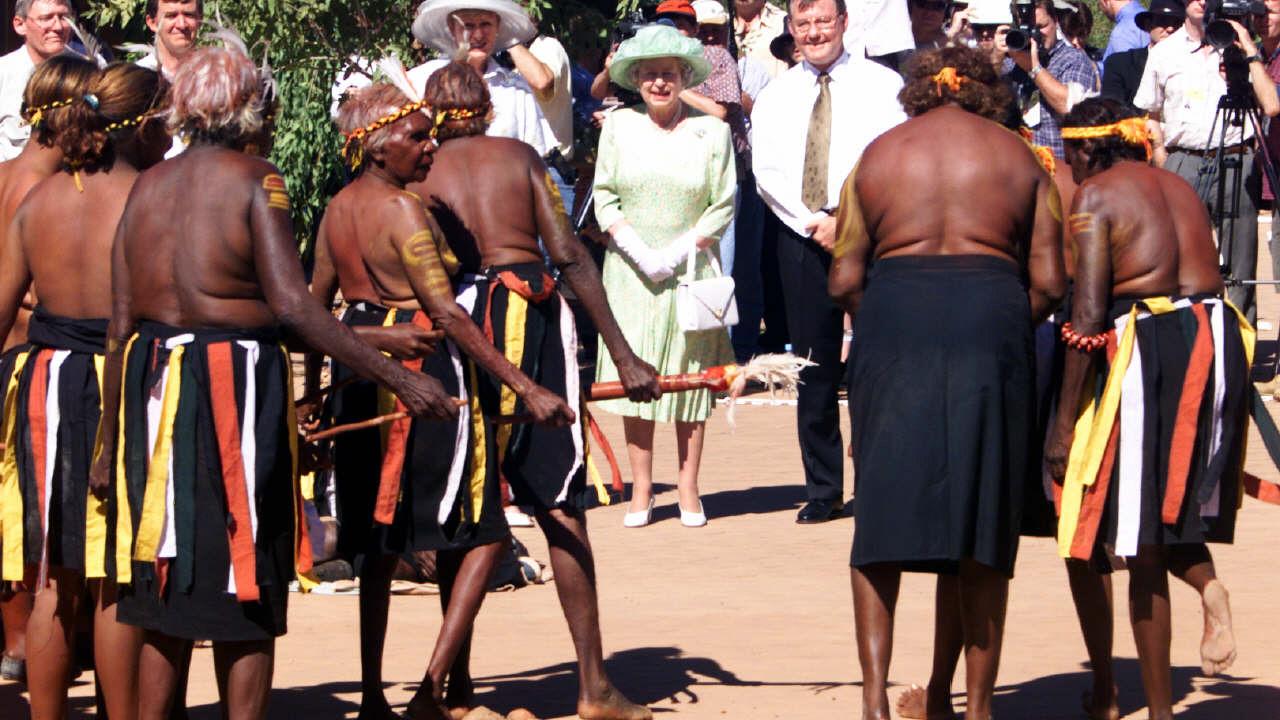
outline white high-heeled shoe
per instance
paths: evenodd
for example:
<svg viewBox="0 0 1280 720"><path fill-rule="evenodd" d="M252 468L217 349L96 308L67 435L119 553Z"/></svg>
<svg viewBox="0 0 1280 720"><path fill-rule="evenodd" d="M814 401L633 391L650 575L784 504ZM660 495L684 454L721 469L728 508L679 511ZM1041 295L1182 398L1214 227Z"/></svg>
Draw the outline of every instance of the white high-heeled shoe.
<svg viewBox="0 0 1280 720"><path fill-rule="evenodd" d="M705 526L707 523L707 518L700 502L700 508L698 512L690 512L680 509L680 519L683 526L692 528Z"/></svg>
<svg viewBox="0 0 1280 720"><path fill-rule="evenodd" d="M636 512L629 512L624 515L624 527L631 528L637 528L646 526L650 523L652 513L655 503L655 499L651 497L648 505L645 510Z"/></svg>

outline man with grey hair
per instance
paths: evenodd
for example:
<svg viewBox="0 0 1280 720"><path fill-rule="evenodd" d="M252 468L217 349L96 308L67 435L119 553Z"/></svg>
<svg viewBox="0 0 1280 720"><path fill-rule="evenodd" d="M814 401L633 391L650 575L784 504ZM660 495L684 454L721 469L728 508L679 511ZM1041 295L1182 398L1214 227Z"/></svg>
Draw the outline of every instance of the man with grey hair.
<svg viewBox="0 0 1280 720"><path fill-rule="evenodd" d="M17 0L13 14L13 29L25 41L22 46L0 58L0 161L6 161L18 155L30 136L30 128L21 115L22 98L26 84L36 65L64 50L72 33L71 24L75 14L68 0Z"/></svg>

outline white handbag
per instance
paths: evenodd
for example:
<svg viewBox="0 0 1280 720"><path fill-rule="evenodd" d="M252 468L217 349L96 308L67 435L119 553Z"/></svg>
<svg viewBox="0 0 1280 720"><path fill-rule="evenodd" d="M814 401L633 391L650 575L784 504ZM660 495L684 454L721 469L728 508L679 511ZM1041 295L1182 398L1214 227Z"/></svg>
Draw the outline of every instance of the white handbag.
<svg viewBox="0 0 1280 720"><path fill-rule="evenodd" d="M694 279L696 253L690 253L687 262L685 275L676 288L676 310L678 326L685 332L691 332L726 328L736 325L739 319L735 295L735 284L732 278L722 274L720 264L709 248L705 252L716 277L699 280Z"/></svg>

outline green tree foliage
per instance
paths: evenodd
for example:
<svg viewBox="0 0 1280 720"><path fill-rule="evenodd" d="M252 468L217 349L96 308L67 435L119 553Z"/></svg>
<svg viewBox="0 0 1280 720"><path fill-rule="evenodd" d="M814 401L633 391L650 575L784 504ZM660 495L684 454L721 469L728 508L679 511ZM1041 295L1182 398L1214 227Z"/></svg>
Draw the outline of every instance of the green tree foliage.
<svg viewBox="0 0 1280 720"><path fill-rule="evenodd" d="M394 52L410 67L424 59L421 49L414 49L410 29L418 2L411 0L205 0L205 16L238 30L259 58L266 54L274 70L281 103L275 145L271 158L286 176L294 202L294 218L301 250L306 253L328 199L340 188L344 177L337 153L342 141L329 116L333 79L350 69L351 57L379 58ZM612 19L603 3L584 0L523 0L533 16L540 21L543 31L561 37L572 50L584 43L604 42ZM142 21L146 0L89 0L87 18L98 27L120 29L134 42L152 42ZM619 0L619 13L633 9L643 0Z"/></svg>

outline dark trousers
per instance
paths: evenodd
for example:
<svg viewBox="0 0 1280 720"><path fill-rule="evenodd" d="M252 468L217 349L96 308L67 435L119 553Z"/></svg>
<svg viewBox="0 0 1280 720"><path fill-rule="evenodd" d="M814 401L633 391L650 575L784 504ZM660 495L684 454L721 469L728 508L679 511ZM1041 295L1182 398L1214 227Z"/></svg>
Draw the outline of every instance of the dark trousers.
<svg viewBox="0 0 1280 720"><path fill-rule="evenodd" d="M777 258L793 354L809 358L818 365L803 371L798 394L797 429L809 500L841 500L842 494L844 455L839 423L838 387L844 375L844 366L840 359L843 331L843 312L829 299L827 276L832 257L809 238L797 234L779 221L777 235Z"/></svg>

